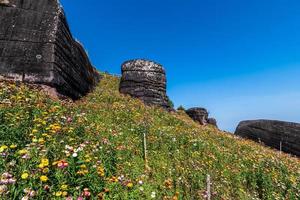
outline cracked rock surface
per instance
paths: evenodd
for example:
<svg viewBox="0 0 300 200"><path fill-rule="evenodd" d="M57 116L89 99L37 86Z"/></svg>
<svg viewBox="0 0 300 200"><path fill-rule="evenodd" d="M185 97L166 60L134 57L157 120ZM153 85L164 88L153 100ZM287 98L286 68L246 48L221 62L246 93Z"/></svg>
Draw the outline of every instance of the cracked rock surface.
<svg viewBox="0 0 300 200"><path fill-rule="evenodd" d="M74 40L70 31L63 11L58 0L1 0L0 7L0 80L11 80L50 86L56 89L58 93L72 98L77 99L84 95L91 90L99 80L100 76L96 70L91 64L87 55L81 44Z"/></svg>
<svg viewBox="0 0 300 200"><path fill-rule="evenodd" d="M250 120L248 121L244 121L240 122L235 132L235 134L244 138L250 139L257 142L261 142L270 147L280 150L280 146L284 152L292 154L300 157L300 124L298 123L287 122L272 120Z"/></svg>
<svg viewBox="0 0 300 200"><path fill-rule="evenodd" d="M168 98L166 94L166 76L164 68L159 64L152 61L146 60L139 59L135 60L131 60L126 62L122 65L122 75L120 85L120 93L127 94L133 97L138 98L145 102L145 104L149 105L153 105L160 106L166 109L171 110L170 106L168 104Z"/></svg>

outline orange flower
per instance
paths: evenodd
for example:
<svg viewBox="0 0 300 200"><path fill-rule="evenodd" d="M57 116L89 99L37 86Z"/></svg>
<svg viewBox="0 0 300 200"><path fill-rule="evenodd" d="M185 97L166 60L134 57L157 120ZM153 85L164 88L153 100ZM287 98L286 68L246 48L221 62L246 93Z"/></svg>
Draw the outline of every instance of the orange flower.
<svg viewBox="0 0 300 200"><path fill-rule="evenodd" d="M166 179L168 180L165 180L164 184L167 189L171 189L172 187L172 180L170 179Z"/></svg>

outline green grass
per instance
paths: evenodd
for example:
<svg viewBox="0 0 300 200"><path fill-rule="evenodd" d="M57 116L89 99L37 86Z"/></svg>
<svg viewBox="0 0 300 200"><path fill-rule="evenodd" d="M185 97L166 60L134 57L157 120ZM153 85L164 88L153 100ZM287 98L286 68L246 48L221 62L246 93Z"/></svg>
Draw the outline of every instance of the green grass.
<svg viewBox="0 0 300 200"><path fill-rule="evenodd" d="M166 199L174 200L181 199L205 199L206 183L207 174L211 175L213 199L236 199L240 200L255 199L300 199L300 164L299 160L249 141L238 138L209 126L199 126L181 111L177 113L169 113L159 108L146 106L138 100L119 94L118 89L119 79L105 74L103 79L93 92L81 100L74 103L66 101L54 101L38 90L24 85L6 84L2 83L0 93L0 175L2 175L0 189L1 199L19 199L31 195L33 199L61 199L82 197L88 199ZM146 135L147 159L144 158L144 135Z"/></svg>

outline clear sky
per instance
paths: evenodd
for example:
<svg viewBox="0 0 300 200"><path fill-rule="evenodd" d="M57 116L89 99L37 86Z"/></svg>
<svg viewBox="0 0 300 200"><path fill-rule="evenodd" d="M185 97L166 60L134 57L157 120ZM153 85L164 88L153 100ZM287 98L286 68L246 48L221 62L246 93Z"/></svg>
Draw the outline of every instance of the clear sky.
<svg viewBox="0 0 300 200"><path fill-rule="evenodd" d="M186 108L198 106L207 108L218 121L220 128L229 131L234 131L239 121L247 119L254 119L261 118L300 122L300 0L294 0L131 0L62 0L63 5L73 34L86 48L93 64L100 70L120 75L120 65L127 60L137 58L146 58L154 60L164 65L167 72L168 86L168 94L176 106L182 105Z"/></svg>

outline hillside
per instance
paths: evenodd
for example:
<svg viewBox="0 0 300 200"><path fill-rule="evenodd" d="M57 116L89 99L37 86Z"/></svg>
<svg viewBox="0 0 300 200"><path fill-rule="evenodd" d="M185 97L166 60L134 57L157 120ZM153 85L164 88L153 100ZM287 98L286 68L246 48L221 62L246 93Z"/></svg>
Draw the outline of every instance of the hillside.
<svg viewBox="0 0 300 200"><path fill-rule="evenodd" d="M300 160L248 141L244 140L222 132L211 126L201 126L192 121L184 112L170 113L158 108L144 106L140 101L119 94L118 89L119 79L105 74L104 77L93 93L74 103L67 101L54 101L38 90L24 85L1 83L0 98L0 136L1 146L0 171L2 175L0 190L2 199L19 199L23 197L37 199L97 199L205 199L207 173L211 176L213 199L296 199L300 199ZM144 157L144 133L146 137L147 159L146 165Z"/></svg>

